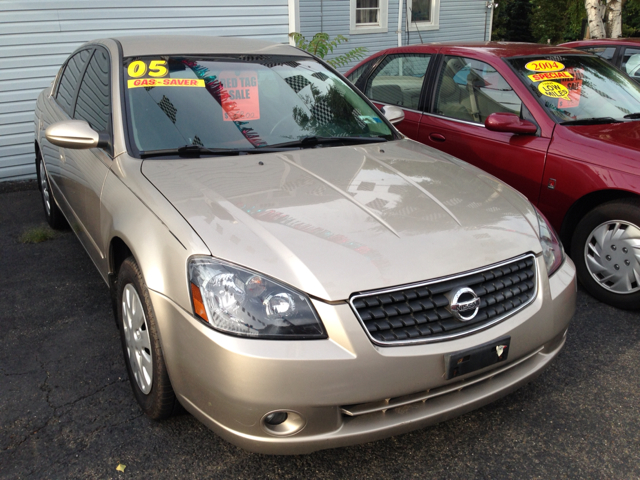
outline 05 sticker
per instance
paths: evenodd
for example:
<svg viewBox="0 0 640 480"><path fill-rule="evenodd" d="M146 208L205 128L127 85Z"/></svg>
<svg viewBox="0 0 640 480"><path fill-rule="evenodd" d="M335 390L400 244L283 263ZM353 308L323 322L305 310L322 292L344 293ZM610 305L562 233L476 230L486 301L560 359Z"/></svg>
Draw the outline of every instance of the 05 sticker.
<svg viewBox="0 0 640 480"><path fill-rule="evenodd" d="M156 78L161 77L165 77L168 73L167 64L166 60L151 60L148 65L143 61L137 60L128 65L127 72L130 78L139 78L148 73L148 76Z"/></svg>

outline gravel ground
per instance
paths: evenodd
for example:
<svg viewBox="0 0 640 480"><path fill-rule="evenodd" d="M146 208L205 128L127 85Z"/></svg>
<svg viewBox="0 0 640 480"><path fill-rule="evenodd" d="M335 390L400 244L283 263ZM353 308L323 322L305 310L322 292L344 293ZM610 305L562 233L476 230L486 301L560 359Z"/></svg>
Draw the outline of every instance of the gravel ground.
<svg viewBox="0 0 640 480"><path fill-rule="evenodd" d="M541 377L512 394L484 408L430 428L368 444L319 452L304 456L278 457L248 453L222 440L186 413L159 424L141 415L130 389L107 288L80 244L70 230L39 244L21 244L18 239L25 230L44 224L41 201L33 181L0 184L0 420L0 478L376 478L595 478L618 479L640 478L640 313L617 310L601 304L580 290L577 309L564 350ZM124 473L115 470L119 464L127 465Z"/></svg>

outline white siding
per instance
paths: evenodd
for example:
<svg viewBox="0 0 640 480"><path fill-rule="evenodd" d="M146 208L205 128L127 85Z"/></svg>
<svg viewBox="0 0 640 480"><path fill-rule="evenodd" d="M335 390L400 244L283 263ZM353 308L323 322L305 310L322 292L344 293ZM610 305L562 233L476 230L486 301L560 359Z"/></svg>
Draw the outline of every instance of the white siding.
<svg viewBox="0 0 640 480"><path fill-rule="evenodd" d="M333 56L344 53L357 46L365 46L368 50L367 56L384 49L398 46L397 36L399 0L388 0L388 32L380 33L349 35L350 0L300 0L301 32L309 41L315 33L324 32L333 36L340 34L350 40L335 50ZM402 45L421 43L421 38L424 43L450 41L485 41L485 20L487 33L489 29L488 9L485 0L440 0L439 29L419 32L411 31L407 34L406 25L407 0L403 0ZM356 63L338 70L345 72Z"/></svg>
<svg viewBox="0 0 640 480"><path fill-rule="evenodd" d="M0 0L0 180L31 178L35 176L33 138L33 111L38 93L51 83L60 66L70 53L83 43L92 39L119 35L172 33L252 37L283 43L288 43L289 16L287 0L158 0L152 2L139 0Z"/></svg>

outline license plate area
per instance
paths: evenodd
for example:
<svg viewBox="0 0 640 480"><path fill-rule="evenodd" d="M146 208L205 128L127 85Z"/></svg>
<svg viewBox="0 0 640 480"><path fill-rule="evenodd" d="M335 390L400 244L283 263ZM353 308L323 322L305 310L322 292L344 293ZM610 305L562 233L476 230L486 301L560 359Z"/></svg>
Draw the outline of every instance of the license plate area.
<svg viewBox="0 0 640 480"><path fill-rule="evenodd" d="M507 360L510 344L510 336L506 336L488 343L469 349L452 353L445 355L445 365L446 379L449 380Z"/></svg>

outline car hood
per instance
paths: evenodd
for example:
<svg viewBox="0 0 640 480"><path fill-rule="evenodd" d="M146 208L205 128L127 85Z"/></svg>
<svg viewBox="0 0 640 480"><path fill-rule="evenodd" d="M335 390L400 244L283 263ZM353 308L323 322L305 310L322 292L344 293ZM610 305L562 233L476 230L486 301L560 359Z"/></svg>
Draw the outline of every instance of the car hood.
<svg viewBox="0 0 640 480"><path fill-rule="evenodd" d="M493 177L448 155L409 140L361 146L315 148L267 154L193 159L151 159L143 161L142 172L176 208L200 236L214 256L258 271L287 283L315 297L330 301L345 300L352 293L436 278L477 268L530 252L539 253L540 245L533 225L536 221L531 205L519 194Z"/></svg>
<svg viewBox="0 0 640 480"><path fill-rule="evenodd" d="M638 175L638 158L640 158L640 120L619 123L598 125L572 126L556 126L553 140L548 153L555 153L612 168Z"/></svg>

